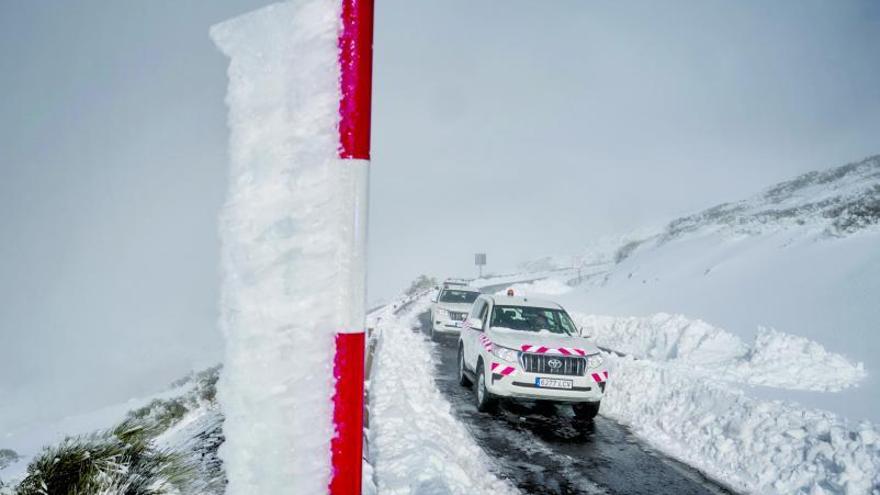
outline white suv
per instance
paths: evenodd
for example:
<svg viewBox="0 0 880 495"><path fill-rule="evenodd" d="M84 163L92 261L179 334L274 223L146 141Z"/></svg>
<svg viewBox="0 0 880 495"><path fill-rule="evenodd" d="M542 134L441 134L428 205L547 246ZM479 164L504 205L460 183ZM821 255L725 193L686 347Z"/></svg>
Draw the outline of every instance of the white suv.
<svg viewBox="0 0 880 495"><path fill-rule="evenodd" d="M459 341L458 354L459 380L464 387L474 383L477 408L481 411L491 411L498 397L531 400L543 400L571 403L578 419L592 419L598 412L608 376L604 361L597 347L582 337L564 309L556 303L523 297L482 295L476 300L464 324Z"/></svg>
<svg viewBox="0 0 880 495"><path fill-rule="evenodd" d="M463 323L471 309L474 302L481 293L476 289L464 286L444 286L439 292L433 301L431 309L431 337L436 341L440 335L459 334Z"/></svg>

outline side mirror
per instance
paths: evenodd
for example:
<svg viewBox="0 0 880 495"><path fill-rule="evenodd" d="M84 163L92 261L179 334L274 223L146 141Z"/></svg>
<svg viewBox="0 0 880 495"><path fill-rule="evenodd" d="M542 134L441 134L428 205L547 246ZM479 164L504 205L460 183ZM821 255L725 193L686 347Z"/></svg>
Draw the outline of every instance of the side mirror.
<svg viewBox="0 0 880 495"><path fill-rule="evenodd" d="M480 319L475 318L473 319L468 320L468 325L471 329L479 331L482 331L483 327L483 321Z"/></svg>
<svg viewBox="0 0 880 495"><path fill-rule="evenodd" d="M587 338L591 338L592 336L591 332L586 328L584 327L579 327L578 330L581 337Z"/></svg>

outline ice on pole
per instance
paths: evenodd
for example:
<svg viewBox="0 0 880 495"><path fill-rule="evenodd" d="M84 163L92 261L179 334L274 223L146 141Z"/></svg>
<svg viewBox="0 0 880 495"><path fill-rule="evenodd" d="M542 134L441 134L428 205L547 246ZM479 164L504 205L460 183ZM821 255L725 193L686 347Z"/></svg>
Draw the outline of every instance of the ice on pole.
<svg viewBox="0 0 880 495"><path fill-rule="evenodd" d="M340 24L340 1L310 0L275 4L213 26L210 34L221 51L229 57L227 105L229 110L230 156L229 194L221 216L223 290L221 324L226 343L224 368L219 387L219 400L224 410L226 442L220 450L229 481L227 493L234 495L262 493L325 493L330 479L330 443L334 431L332 416L334 338L337 331L361 327L363 319L363 251L366 168L343 164L338 157L339 90L338 39Z"/></svg>

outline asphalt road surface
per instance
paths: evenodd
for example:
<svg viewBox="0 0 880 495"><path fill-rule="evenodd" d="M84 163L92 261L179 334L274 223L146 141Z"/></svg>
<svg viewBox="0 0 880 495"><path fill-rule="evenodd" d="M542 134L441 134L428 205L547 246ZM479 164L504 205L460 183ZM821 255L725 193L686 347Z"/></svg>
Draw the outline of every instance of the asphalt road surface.
<svg viewBox="0 0 880 495"><path fill-rule="evenodd" d="M590 426L576 426L570 407L545 403L525 403L503 402L496 413L490 414L477 412L472 390L457 383L457 339L450 338L433 344L437 370L436 379L438 387L452 405L453 411L495 463L497 475L512 481L526 494L586 494L599 493L656 495L661 494L727 494L732 493L689 467L650 449L635 438L626 427L600 415ZM429 340L429 314L420 315L421 328L416 328Z"/></svg>

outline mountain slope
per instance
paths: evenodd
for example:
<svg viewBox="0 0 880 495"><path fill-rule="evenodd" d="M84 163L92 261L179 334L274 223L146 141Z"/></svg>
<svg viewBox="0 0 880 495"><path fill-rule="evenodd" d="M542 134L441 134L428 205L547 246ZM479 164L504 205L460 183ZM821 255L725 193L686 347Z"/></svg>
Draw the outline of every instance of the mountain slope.
<svg viewBox="0 0 880 495"><path fill-rule="evenodd" d="M599 242L580 256L585 265L580 278L568 270L560 280L573 287L566 294L554 296L570 309L587 313L621 316L647 316L659 313L681 314L717 325L749 342L763 326L812 339L832 351L864 364L868 376L859 386L835 394L756 388L755 394L795 400L853 418L880 421L880 380L876 379L880 363L880 243L880 155L851 164L806 174L773 186L748 199L722 204L669 222L666 226ZM527 266L542 269L570 266L569 258L544 258Z"/></svg>
<svg viewBox="0 0 880 495"><path fill-rule="evenodd" d="M715 228L724 231L751 235L786 229L800 229L832 236L844 236L870 227L880 222L880 154L861 161L826 170L807 173L792 180L780 183L751 198L737 202L721 204L692 215L676 219L669 223L657 240L662 243L691 234Z"/></svg>

